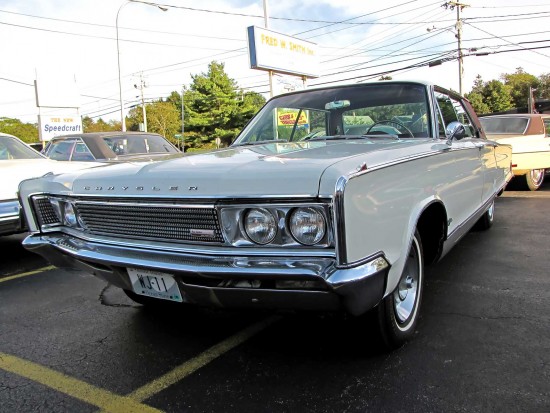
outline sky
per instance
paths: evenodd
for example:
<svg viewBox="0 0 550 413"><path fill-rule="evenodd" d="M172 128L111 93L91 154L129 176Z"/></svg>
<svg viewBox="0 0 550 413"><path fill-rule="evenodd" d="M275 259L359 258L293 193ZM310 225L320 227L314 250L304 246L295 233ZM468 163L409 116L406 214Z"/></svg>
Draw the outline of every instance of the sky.
<svg viewBox="0 0 550 413"><path fill-rule="evenodd" d="M120 57L121 82L125 106L138 104L141 99L139 85L144 83L143 94L145 101L157 100L190 85L193 75L205 73L213 60L224 63L226 71L242 90L258 92L269 98L268 74L263 71L250 69L246 32L247 26L265 26L264 0L163 0L146 4L125 0L0 0L0 117L17 118L24 122L36 123L39 112L36 102L34 83L36 79L62 94L67 79L75 79L80 114L95 119L120 120L119 82L117 57ZM266 0L269 30L317 43L320 77L307 80L308 87L377 80L384 72L395 80L428 80L449 89L459 90L456 28L457 10L443 7L444 0L387 0L383 2L370 0ZM518 67L535 76L550 73L550 2L546 0L524 0L525 5L515 0L471 0L461 9L463 64L463 93L470 92L477 74L485 81L499 78L504 73L514 73ZM42 114L64 114L66 110L40 108ZM428 62L442 60L442 64L429 67Z"/></svg>

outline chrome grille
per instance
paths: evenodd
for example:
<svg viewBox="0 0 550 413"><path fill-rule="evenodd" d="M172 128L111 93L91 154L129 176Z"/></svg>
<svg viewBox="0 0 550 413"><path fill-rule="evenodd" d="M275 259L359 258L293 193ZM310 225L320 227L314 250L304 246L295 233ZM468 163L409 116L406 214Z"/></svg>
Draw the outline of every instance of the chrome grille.
<svg viewBox="0 0 550 413"><path fill-rule="evenodd" d="M44 197L34 197L33 201L38 220L40 226L47 225L60 224L60 221L55 212L51 203L48 198Z"/></svg>
<svg viewBox="0 0 550 413"><path fill-rule="evenodd" d="M81 221L84 225L86 231L92 234L140 239L171 240L216 243L223 243L223 238L215 209L211 207L196 207L156 204L137 204L80 202L76 201L76 207Z"/></svg>

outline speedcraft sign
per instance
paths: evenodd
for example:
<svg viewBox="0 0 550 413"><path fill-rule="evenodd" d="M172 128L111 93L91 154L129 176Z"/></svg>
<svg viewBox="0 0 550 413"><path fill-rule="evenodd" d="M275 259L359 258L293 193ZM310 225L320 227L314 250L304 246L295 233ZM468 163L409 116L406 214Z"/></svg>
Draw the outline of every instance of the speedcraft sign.
<svg viewBox="0 0 550 413"><path fill-rule="evenodd" d="M82 122L80 116L49 116L39 115L40 137L41 141L49 141L54 137L74 133L82 133Z"/></svg>

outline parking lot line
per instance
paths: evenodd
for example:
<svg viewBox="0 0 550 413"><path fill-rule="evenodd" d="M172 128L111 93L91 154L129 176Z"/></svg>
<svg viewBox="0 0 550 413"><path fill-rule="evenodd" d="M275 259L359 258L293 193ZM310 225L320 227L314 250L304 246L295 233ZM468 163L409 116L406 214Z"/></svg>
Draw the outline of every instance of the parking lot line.
<svg viewBox="0 0 550 413"><path fill-rule="evenodd" d="M70 377L62 373L53 370L8 354L0 352L0 369L4 370L29 379L77 399L98 407L106 412L116 412L120 413L127 412L160 412L162 411L140 403L134 399L127 397L114 394L108 391L91 385L87 383Z"/></svg>
<svg viewBox="0 0 550 413"><path fill-rule="evenodd" d="M272 316L262 321L252 325L242 330L234 335L211 347L202 353L192 359L187 361L169 372L136 390L129 394L127 397L139 402L143 401L149 398L188 376L205 365L239 345L246 341L273 323L279 320L280 316Z"/></svg>
<svg viewBox="0 0 550 413"><path fill-rule="evenodd" d="M6 277L4 278L0 278L0 283L8 281L15 279L24 277L37 274L43 272L56 268L55 266L47 266L45 267L39 268L39 269L11 276Z"/></svg>

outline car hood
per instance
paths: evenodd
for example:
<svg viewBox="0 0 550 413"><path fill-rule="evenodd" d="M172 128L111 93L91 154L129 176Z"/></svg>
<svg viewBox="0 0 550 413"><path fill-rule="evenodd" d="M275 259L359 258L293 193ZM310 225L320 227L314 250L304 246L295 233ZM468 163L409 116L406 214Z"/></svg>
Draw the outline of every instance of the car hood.
<svg viewBox="0 0 550 413"><path fill-rule="evenodd" d="M4 160L0 161L0 173L2 180L0 183L0 200L17 198L17 193L19 185L23 180L42 176L49 173L60 174L58 173L68 172L99 165L86 162L67 162L55 161L47 159L22 159L18 160Z"/></svg>
<svg viewBox="0 0 550 413"><path fill-rule="evenodd" d="M102 195L145 196L209 198L246 197L317 196L322 174L331 166L344 160L359 157L371 152L383 151L397 145L405 145L404 141L383 139L379 141L363 140L345 141L341 140L299 143L273 143L260 145L235 147L213 152L186 156L161 162L116 164L109 167L63 175L63 179L52 177L44 190L61 193L81 195ZM360 160L353 162L354 168L360 165Z"/></svg>

